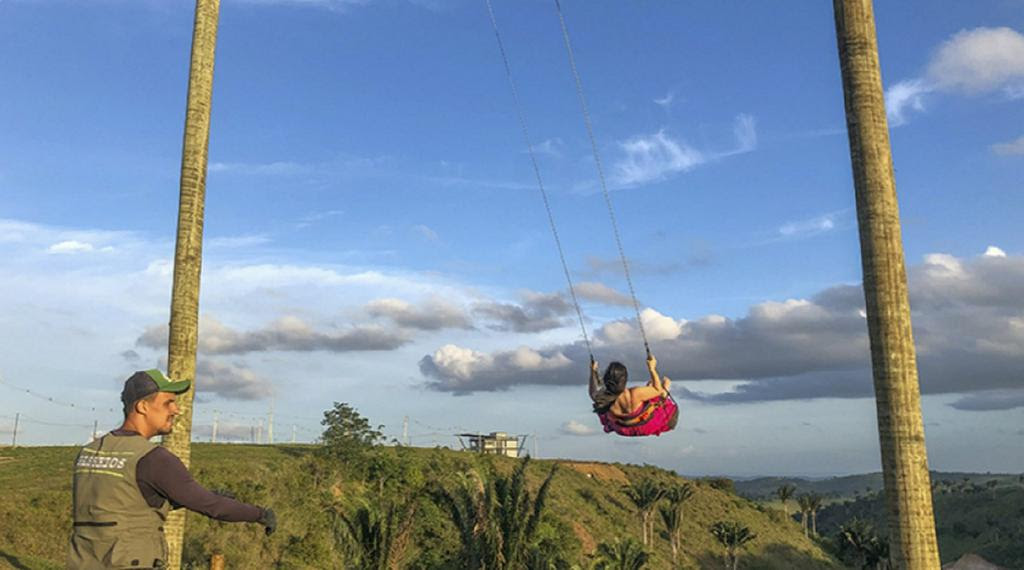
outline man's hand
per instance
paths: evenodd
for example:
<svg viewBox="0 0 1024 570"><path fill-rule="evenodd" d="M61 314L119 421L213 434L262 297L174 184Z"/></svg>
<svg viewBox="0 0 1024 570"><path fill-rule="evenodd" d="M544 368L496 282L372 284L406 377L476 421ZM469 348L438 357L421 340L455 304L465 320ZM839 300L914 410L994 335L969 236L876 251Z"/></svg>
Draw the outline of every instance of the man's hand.
<svg viewBox="0 0 1024 570"><path fill-rule="evenodd" d="M264 508L262 517L257 522L265 527L265 533L269 536L276 530L277 524L277 519L273 510L268 508Z"/></svg>
<svg viewBox="0 0 1024 570"><path fill-rule="evenodd" d="M594 359L592 357L590 363L591 367L591 371L596 374L599 372L599 367L598 362Z"/></svg>
<svg viewBox="0 0 1024 570"><path fill-rule="evenodd" d="M650 372L655 372L657 367L657 361L653 354L649 354L647 360L647 365Z"/></svg>

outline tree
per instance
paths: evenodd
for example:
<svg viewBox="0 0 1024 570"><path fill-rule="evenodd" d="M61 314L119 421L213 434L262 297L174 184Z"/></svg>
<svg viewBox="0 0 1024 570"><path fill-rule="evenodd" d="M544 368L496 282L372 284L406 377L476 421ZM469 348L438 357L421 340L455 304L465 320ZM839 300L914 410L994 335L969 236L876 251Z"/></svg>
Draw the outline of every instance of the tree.
<svg viewBox="0 0 1024 570"><path fill-rule="evenodd" d="M196 0L181 166L179 204L168 342L168 375L173 379L193 379L193 389L181 394L176 401L180 409L174 431L163 439L163 445L186 465L190 465L190 450L193 396L195 392L195 378L204 209L214 62L220 0ZM166 539L169 547L167 565L169 570L180 568L185 524L185 508L171 512L164 524Z"/></svg>
<svg viewBox="0 0 1024 570"><path fill-rule="evenodd" d="M725 566L726 570L735 570L738 566L740 549L748 543L756 538L756 534L752 533L749 528L744 526L737 522L733 521L720 521L711 526L710 531L726 550L725 559Z"/></svg>
<svg viewBox="0 0 1024 570"><path fill-rule="evenodd" d="M807 506L811 519L811 534L817 537L816 520L816 515L823 505L823 499L820 495L812 493L807 496Z"/></svg>
<svg viewBox="0 0 1024 570"><path fill-rule="evenodd" d="M669 537L672 554L673 565L678 565L678 557L682 542L683 505L693 496L693 487L689 484L684 484L669 489L665 496L669 501L670 505L660 507L659 511Z"/></svg>
<svg viewBox="0 0 1024 570"><path fill-rule="evenodd" d="M384 439L382 432L383 426L373 427L366 418L360 415L356 409L346 403L334 402L333 407L324 412L324 418L321 422L325 429L320 438L322 452L334 458L359 461L363 459L365 452Z"/></svg>
<svg viewBox="0 0 1024 570"><path fill-rule="evenodd" d="M809 515L811 506L810 495L808 494L802 494L797 497L797 501L801 516L801 527L805 535L808 536L809 528Z"/></svg>
<svg viewBox="0 0 1024 570"><path fill-rule="evenodd" d="M348 556L348 561L351 566L365 570L397 570L405 565L411 550L411 538L417 507L417 496L408 498L405 505L390 505L386 507L375 506L369 503L362 505L351 514L340 512L335 513L338 524L335 531L336 538Z"/></svg>
<svg viewBox="0 0 1024 570"><path fill-rule="evenodd" d="M833 0L836 30L855 192L863 272L863 284L872 363L889 528L895 566L907 570L938 570L940 566L931 494L917 370L892 159L882 85L872 0Z"/></svg>
<svg viewBox="0 0 1024 570"><path fill-rule="evenodd" d="M790 484L784 484L776 489L776 495L783 504L784 512L787 519L789 519L788 502L793 496L796 490L796 487Z"/></svg>
<svg viewBox="0 0 1024 570"><path fill-rule="evenodd" d="M545 506L551 482L557 469L553 467L537 491L536 497L531 497L526 484L526 470L530 461L529 457L520 461L513 473L507 476L496 475L486 482L474 471L459 474L454 488L437 487L434 492L435 499L449 515L459 534L462 548L461 560L466 568L472 570L517 570L524 568L530 554L529 547L536 537Z"/></svg>
<svg viewBox="0 0 1024 570"><path fill-rule="evenodd" d="M644 547L631 538L622 538L613 543L600 543L597 548L597 561L594 567L595 570L641 570L647 567L650 556Z"/></svg>
<svg viewBox="0 0 1024 570"><path fill-rule="evenodd" d="M656 483L653 479L646 478L641 480L635 485L627 485L622 488L624 492L637 508L640 516L642 530L643 546L649 546L650 538L653 533L653 525L652 514L657 504L665 495L667 490Z"/></svg>
<svg viewBox="0 0 1024 570"><path fill-rule="evenodd" d="M845 562L863 570L886 570L890 568L888 541L878 536L874 528L869 522L856 518L841 526L836 536L836 542L839 558Z"/></svg>

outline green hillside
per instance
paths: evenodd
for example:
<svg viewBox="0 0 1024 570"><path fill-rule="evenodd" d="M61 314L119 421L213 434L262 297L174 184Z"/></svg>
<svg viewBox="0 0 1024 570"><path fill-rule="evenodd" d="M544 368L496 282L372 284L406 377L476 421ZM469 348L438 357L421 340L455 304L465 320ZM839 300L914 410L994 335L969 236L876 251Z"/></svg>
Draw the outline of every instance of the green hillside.
<svg viewBox="0 0 1024 570"><path fill-rule="evenodd" d="M231 568L347 568L345 550L337 538L340 526L334 512L350 512L362 505L412 496L417 506L411 538L414 555L408 557L407 568L462 569L457 530L431 492L414 493L416 489L435 489L453 484L461 473L474 469L485 479L513 471L517 460L438 449L376 447L358 460L342 461L320 457L312 446L286 445L271 446L194 444L193 473L200 482L211 488L232 490L241 500L274 507L280 519L279 531L268 539L256 525L220 523L189 514L185 558L192 567L205 568L211 552L224 552ZM591 568L598 544L629 536L639 541L642 533L635 509L623 491L623 485L649 478L662 485L678 485L685 481L672 473L654 467L538 460L529 464L528 481L533 493L554 464L558 463L539 532L540 542L561 561L550 563L550 568ZM60 568L70 526L70 468L76 449L65 447L0 449L0 567L27 568ZM685 504L680 568L720 568L723 550L708 530L716 521L739 521L758 536L744 549L740 569L816 569L841 567L803 534L798 526L777 512L700 481L692 481L694 495ZM648 568L671 568L671 551L658 513Z"/></svg>
<svg viewBox="0 0 1024 570"><path fill-rule="evenodd" d="M989 477L984 484L974 483L971 478L965 476L958 479L940 479L935 481L933 499L940 556L944 563L956 560L966 553L975 553L992 562L1008 568L1024 568L1024 489L1015 477ZM837 502L825 507L817 516L820 531L826 534L834 533L839 526L855 518L869 521L883 533L887 532L884 503L880 492L851 501Z"/></svg>
<svg viewBox="0 0 1024 570"><path fill-rule="evenodd" d="M781 486L787 484L795 486L799 493L814 493L829 499L850 499L880 491L883 486L882 473L871 473L815 479L795 477L762 477L746 480L737 480L735 484L738 493L751 499L768 500L774 499L776 490ZM970 473L954 472L941 472L931 471L931 481L948 481L982 485L993 479L1008 484L1016 482L1020 476L1015 474Z"/></svg>

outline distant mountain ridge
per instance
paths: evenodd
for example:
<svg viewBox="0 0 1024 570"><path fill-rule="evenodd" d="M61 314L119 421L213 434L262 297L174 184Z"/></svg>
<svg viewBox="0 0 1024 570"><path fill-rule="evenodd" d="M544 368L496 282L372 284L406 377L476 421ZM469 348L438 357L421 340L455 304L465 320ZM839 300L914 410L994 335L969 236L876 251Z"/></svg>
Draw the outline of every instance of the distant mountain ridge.
<svg viewBox="0 0 1024 570"><path fill-rule="evenodd" d="M751 499L762 500L774 499L776 490L783 485L789 484L797 487L797 493L815 493L830 499L850 499L880 491L883 486L881 472L831 477L821 479L796 477L760 477L743 480L735 479L735 487L738 494ZM985 484L991 480L997 480L1002 484L1013 484L1019 481L1020 474L997 473L945 472L933 471L931 475L932 482L943 481L966 482L970 484Z"/></svg>

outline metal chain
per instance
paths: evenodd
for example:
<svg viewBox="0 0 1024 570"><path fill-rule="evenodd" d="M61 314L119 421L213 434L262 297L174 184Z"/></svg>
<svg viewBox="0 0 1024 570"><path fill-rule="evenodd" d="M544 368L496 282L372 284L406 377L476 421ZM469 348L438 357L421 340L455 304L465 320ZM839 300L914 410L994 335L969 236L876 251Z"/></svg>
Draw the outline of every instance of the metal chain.
<svg viewBox="0 0 1024 570"><path fill-rule="evenodd" d="M503 63L523 137L527 146L530 159L547 215L550 227L558 252L562 267L572 300L579 322L582 335L591 360L594 358L590 340L586 328L584 318L567 263L546 190L542 178L533 145L523 113L516 85L511 71L509 62L499 30L492 5L491 0L485 0L488 11Z"/></svg>
<svg viewBox="0 0 1024 570"><path fill-rule="evenodd" d="M570 66L573 76L587 132L589 138L602 192L604 197L623 269L636 315L638 327L642 337L645 350L649 357L651 353L646 333L641 317L638 302L621 239L604 172L598 150L590 115L583 88L580 74L577 67L567 26L560 4L559 0L554 0L559 19Z"/></svg>

